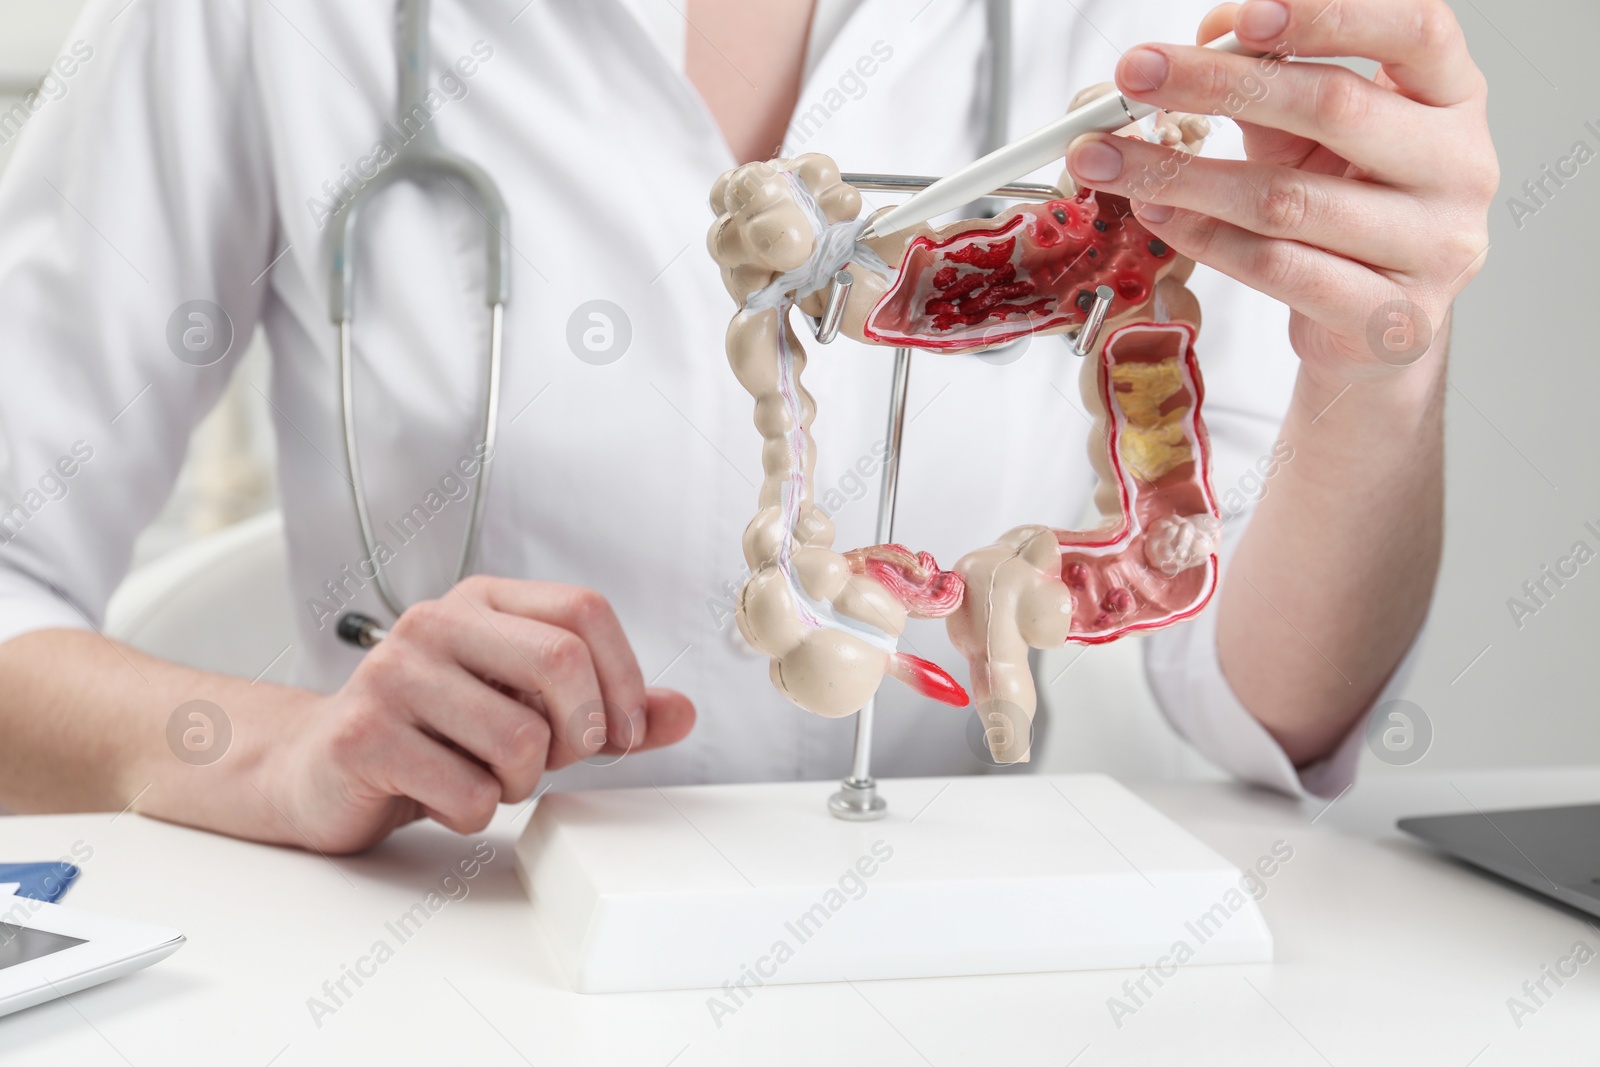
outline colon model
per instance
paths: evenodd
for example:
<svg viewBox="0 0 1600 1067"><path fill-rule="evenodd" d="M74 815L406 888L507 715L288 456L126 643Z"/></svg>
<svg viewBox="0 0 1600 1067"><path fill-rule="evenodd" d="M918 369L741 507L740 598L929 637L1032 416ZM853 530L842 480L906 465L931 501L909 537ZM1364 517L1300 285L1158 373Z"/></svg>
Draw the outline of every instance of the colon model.
<svg viewBox="0 0 1600 1067"><path fill-rule="evenodd" d="M739 308L728 329L727 352L735 374L756 400L755 422L764 442L760 509L744 534L744 553L753 575L740 594L737 619L745 638L771 657L771 680L792 702L809 711L834 718L863 707L887 674L944 703L976 706L998 762L1028 759L1027 728L1037 705L1027 649L1108 642L1131 632L1157 629L1199 613L1215 588L1220 519L1208 476L1210 446L1200 414L1203 388L1194 351L1199 305L1183 284L1194 264L1175 255L1140 226L1122 198L1092 193L1019 208L994 219L877 238L846 253L855 280L841 330L860 341L957 353L977 351L1028 333L1069 331L1083 322L1098 284L1115 292L1105 326L1080 378L1084 405L1094 420L1089 452L1099 479L1100 526L1086 531L1020 526L942 571L930 555L889 544L837 553L832 523L812 502L815 403L800 383L807 356L788 320L791 306L819 315L826 290L785 289L820 253L823 230L857 219L862 201L825 156L740 166L716 182L709 247ZM968 660L971 695L940 666L897 649L906 618L946 618L952 641Z"/></svg>

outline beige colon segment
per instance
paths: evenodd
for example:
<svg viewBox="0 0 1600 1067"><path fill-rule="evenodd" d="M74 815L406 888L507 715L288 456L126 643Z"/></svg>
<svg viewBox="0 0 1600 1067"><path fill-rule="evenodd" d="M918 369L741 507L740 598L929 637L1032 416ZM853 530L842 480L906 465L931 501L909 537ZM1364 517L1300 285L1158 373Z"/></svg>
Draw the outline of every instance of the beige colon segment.
<svg viewBox="0 0 1600 1067"><path fill-rule="evenodd" d="M1027 762L1029 756L1032 720L1036 706L1034 681L1028 662L1028 649L1058 647L1066 642L1072 626L1073 598L1060 576L1061 554L1055 531L1047 526L1031 525L1014 528L994 544L967 554L955 566L968 585L963 606L946 621L952 643L970 661L973 702L994 760L999 763Z"/></svg>
<svg viewBox="0 0 1600 1067"><path fill-rule="evenodd" d="M883 679L907 615L902 605L878 582L853 572L846 557L832 549L834 529L826 514L814 507L812 495L815 448L810 431L816 403L800 382L807 358L799 341L782 316L788 305L753 310L743 307L729 324L726 353L739 381L755 400L755 424L763 440L763 473L758 512L745 531L742 548L752 575L740 595L736 622L751 645L772 657L771 676L776 687L795 704L818 715L837 717L854 713L872 697ZM732 294L741 302L808 260L815 249L815 226L796 202L795 190L783 172L795 167L829 223L854 219L860 212L859 194L841 183L830 161L814 156L799 161L745 166L719 181L711 199L720 216L708 242Z"/></svg>

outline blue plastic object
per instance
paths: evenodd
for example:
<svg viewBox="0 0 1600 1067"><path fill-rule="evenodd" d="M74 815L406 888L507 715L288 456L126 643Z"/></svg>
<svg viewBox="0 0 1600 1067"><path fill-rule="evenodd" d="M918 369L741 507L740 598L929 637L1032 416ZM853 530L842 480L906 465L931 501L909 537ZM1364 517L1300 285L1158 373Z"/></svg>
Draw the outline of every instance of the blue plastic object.
<svg viewBox="0 0 1600 1067"><path fill-rule="evenodd" d="M57 903L80 875L80 870L77 866L61 861L42 863L12 864L0 864L0 884L17 883L16 895L49 903Z"/></svg>

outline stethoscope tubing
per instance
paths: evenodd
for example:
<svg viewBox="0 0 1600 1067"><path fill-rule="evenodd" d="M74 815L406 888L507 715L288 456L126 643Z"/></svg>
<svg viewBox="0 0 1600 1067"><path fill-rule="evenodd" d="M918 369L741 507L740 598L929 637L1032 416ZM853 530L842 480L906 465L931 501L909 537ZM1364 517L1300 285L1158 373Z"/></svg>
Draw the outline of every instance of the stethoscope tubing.
<svg viewBox="0 0 1600 1067"><path fill-rule="evenodd" d="M497 439L504 342L504 312L510 296L510 214L498 185L477 163L441 147L434 128L428 124L400 149L388 166L358 192L334 221L329 299L330 317L337 328L342 435L352 499L363 548L374 569L374 584L385 607L398 619L406 607L378 559L379 555L360 462L356 418L353 336L356 284L354 241L365 208L380 193L400 181L420 184L430 179L443 179L469 200L485 220L485 303L491 316L485 370L484 406L480 420L479 472L472 489L468 521L452 582L459 582L473 567L481 532L487 489ZM406 129L405 118L424 101L429 57L429 0L400 0L399 99L396 128ZM350 612L335 627L342 640L368 649L387 632L369 616Z"/></svg>

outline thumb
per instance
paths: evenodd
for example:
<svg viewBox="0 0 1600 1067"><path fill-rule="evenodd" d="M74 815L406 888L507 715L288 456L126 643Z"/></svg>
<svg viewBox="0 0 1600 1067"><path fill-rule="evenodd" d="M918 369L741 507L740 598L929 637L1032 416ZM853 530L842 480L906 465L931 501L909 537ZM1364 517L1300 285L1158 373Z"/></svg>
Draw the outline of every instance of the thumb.
<svg viewBox="0 0 1600 1067"><path fill-rule="evenodd" d="M661 748L681 741L692 729L697 717L693 702L685 695L673 689L651 687L646 690L645 712L642 722L634 722L634 733L617 736L608 735L607 742L601 753L615 755Z"/></svg>
<svg viewBox="0 0 1600 1067"><path fill-rule="evenodd" d="M653 687L646 690L646 720L643 738L633 738L632 751L638 751L663 747L681 741L691 732L697 717L695 706L686 695L672 689Z"/></svg>

